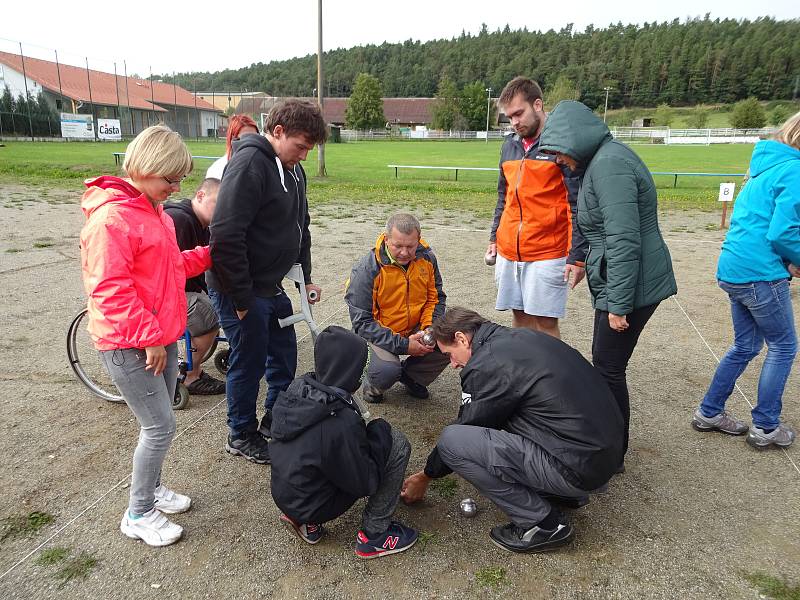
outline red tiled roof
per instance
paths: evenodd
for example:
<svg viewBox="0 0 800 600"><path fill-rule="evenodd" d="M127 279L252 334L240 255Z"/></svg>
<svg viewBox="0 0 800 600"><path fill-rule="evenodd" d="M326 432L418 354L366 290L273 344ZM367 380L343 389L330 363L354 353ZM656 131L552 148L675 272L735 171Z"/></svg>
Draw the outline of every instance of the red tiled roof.
<svg viewBox="0 0 800 600"><path fill-rule="evenodd" d="M93 70L88 71L83 68L67 65L58 65L54 62L25 57L25 72L28 77L53 93L59 94L59 74L63 95L71 99L90 103L89 80L91 80L91 101L97 104L114 106L118 103L132 108L160 112L167 112L159 105L195 108L195 97L191 93L181 87L166 83L153 82L152 96L156 106L151 103L151 81L127 77L127 85L124 76ZM0 51L0 62L21 73L23 72L21 56ZM214 106L198 98L196 104L198 109L219 112ZM119 98L115 87L117 82L119 86Z"/></svg>
<svg viewBox="0 0 800 600"><path fill-rule="evenodd" d="M391 123L425 124L431 122L431 106L434 98L383 98L384 115L387 121ZM267 113L279 99L271 96L256 96L242 99L236 107L236 112L247 113ZM330 97L332 98L324 98L323 111L324 120L329 123L344 123L348 98ZM316 98L303 97L302 100L316 102Z"/></svg>
<svg viewBox="0 0 800 600"><path fill-rule="evenodd" d="M383 98L383 105L384 116L389 123L414 123L423 124L431 122L431 104L434 99L430 98ZM327 122L341 123L345 122L345 114L348 98L325 98L323 106L324 110L324 116Z"/></svg>

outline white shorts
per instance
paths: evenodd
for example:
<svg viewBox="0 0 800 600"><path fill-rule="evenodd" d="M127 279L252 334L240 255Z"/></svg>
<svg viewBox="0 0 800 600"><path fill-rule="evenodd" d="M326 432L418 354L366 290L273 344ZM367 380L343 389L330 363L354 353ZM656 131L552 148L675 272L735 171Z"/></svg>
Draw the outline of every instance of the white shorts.
<svg viewBox="0 0 800 600"><path fill-rule="evenodd" d="M495 280L498 290L496 310L523 310L527 315L546 317L561 318L565 317L568 289L568 282L564 281L564 271L567 257L531 262L509 261L498 254L495 267Z"/></svg>

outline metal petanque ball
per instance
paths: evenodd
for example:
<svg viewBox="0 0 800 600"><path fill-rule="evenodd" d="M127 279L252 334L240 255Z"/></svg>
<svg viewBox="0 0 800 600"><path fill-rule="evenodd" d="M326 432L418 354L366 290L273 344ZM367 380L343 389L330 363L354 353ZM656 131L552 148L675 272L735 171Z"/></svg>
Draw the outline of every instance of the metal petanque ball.
<svg viewBox="0 0 800 600"><path fill-rule="evenodd" d="M460 501L460 509L461 515L467 518L471 518L475 516L477 512L477 504L472 498L466 498Z"/></svg>

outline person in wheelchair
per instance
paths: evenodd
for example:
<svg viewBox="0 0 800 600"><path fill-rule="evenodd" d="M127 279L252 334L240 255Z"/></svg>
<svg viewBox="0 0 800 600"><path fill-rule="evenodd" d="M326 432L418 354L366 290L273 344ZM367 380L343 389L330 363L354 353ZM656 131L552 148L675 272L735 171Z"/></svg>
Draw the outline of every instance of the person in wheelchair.
<svg viewBox="0 0 800 600"><path fill-rule="evenodd" d="M203 370L201 363L211 347L219 332L219 321L209 298L204 273L186 280L185 288L187 304L187 327L192 337L192 371L187 371L184 384L191 395L215 395L225 393L225 382L215 378ZM173 219L178 246L182 250L188 250L200 246L206 246L209 242L209 226L216 204L220 183L220 179L206 178L197 189L193 198L164 204L164 211Z"/></svg>

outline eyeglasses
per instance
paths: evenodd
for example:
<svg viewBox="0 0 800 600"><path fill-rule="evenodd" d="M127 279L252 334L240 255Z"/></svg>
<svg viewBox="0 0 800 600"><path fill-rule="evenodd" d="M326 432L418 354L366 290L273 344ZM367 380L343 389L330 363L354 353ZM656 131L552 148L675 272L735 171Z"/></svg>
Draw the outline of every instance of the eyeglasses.
<svg viewBox="0 0 800 600"><path fill-rule="evenodd" d="M182 175L179 179L175 180L169 178L165 176L162 176L163 180L167 183L172 186L176 186L181 184L181 183L186 177L186 175Z"/></svg>

